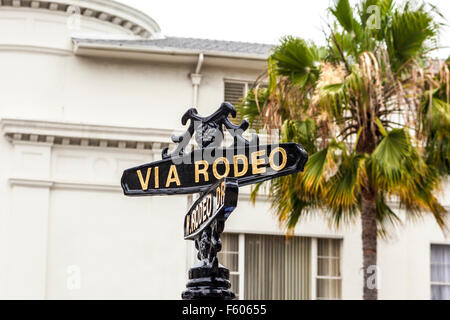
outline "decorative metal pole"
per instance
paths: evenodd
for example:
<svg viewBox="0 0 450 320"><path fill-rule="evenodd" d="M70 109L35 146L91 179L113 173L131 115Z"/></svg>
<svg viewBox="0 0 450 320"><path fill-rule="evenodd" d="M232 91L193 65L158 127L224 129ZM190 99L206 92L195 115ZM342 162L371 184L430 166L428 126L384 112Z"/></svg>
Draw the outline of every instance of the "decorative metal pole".
<svg viewBox="0 0 450 320"><path fill-rule="evenodd" d="M229 270L220 264L218 260L217 254L221 249L222 245L220 235L224 229L224 220L215 220L211 225L201 232L199 239L195 239L195 246L198 251L199 264L189 270L189 280L186 286L187 290L182 293L182 298L186 300L203 299L234 299L235 295L230 289L231 285L229 278Z"/></svg>
<svg viewBox="0 0 450 320"><path fill-rule="evenodd" d="M217 253L221 251L222 245L220 237L224 229L226 220L237 205L238 195L238 188L237 179L231 178L224 178L215 184L196 201L186 215L184 227L186 240L194 240L196 249L198 250L197 256L200 261L197 265L189 270L189 280L187 284L187 290L182 293L182 299L232 299L236 296L230 289L231 285L229 278L229 270L220 264L218 260Z"/></svg>

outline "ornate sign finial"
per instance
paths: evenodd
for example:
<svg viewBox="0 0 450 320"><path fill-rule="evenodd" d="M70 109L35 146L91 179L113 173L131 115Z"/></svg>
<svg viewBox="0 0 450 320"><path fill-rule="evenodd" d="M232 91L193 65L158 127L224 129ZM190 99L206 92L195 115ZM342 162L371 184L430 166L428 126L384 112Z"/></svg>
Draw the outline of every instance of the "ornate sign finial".
<svg viewBox="0 0 450 320"><path fill-rule="evenodd" d="M251 143L242 136L243 132L247 130L249 126L248 121L244 119L240 125L235 125L229 120L228 116L236 117L236 109L229 102L223 102L220 106L218 110L208 117L201 117L195 108L188 109L182 118L181 123L185 126L189 120L190 122L188 129L181 135L173 135L171 138L173 142L178 143L178 145L172 154L168 154L168 148L163 149L162 154L162 159L167 159L174 156L184 156L185 147L189 144L191 139L195 134L195 141L200 149L209 148L219 148L222 144L224 135L223 130L223 126L227 129L233 137L235 145L247 145ZM257 143L257 135L253 135L252 143Z"/></svg>

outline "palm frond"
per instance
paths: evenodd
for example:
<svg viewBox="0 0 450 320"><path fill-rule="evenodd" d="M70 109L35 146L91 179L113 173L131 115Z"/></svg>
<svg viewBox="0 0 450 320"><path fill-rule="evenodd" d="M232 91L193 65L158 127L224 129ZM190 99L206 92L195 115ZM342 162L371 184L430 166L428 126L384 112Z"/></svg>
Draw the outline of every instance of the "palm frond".
<svg viewBox="0 0 450 320"><path fill-rule="evenodd" d="M431 103L428 98L422 105L422 117L423 125L429 132L426 143L426 160L427 164L432 165L437 168L439 173L444 176L448 176L450 173L450 105L444 101L438 98L432 98Z"/></svg>
<svg viewBox="0 0 450 320"><path fill-rule="evenodd" d="M236 108L239 116L247 119L253 128L258 129L261 124L261 120L262 110L269 96L269 90L266 88L256 88L249 91L245 97L240 104L236 105Z"/></svg>
<svg viewBox="0 0 450 320"><path fill-rule="evenodd" d="M353 15L353 10L350 4L349 0L336 0L334 7L330 7L330 11L337 20L344 30L357 36L361 30L361 26L360 25Z"/></svg>
<svg viewBox="0 0 450 320"><path fill-rule="evenodd" d="M343 222L348 222L352 220L358 211L360 202L359 191L359 183L364 157L356 154L344 155L336 173L331 179L329 179L325 198L329 209L331 213L331 221L338 227Z"/></svg>
<svg viewBox="0 0 450 320"><path fill-rule="evenodd" d="M412 145L409 135L405 129L393 129L385 135L372 154L371 159L376 167L374 171L378 175L380 187L387 190L395 186L401 182L402 176L403 165L411 156Z"/></svg>
<svg viewBox="0 0 450 320"><path fill-rule="evenodd" d="M331 141L327 147L317 152L310 156L308 161L302 174L303 179L302 188L304 188L306 192L314 194L322 194L325 190L327 180L335 174L340 153L345 152L345 146L343 143L339 143L335 141Z"/></svg>
<svg viewBox="0 0 450 320"><path fill-rule="evenodd" d="M391 24L387 30L386 39L387 46L395 71L410 59L422 55L427 48L427 43L435 39L438 33L436 24L434 23L432 15L424 9L412 10L405 8L403 12L398 10L393 14Z"/></svg>
<svg viewBox="0 0 450 320"><path fill-rule="evenodd" d="M387 195L381 191L377 194L376 200L377 216L377 223L378 235L382 238L386 239L388 236L391 229L402 223L400 218L398 216L387 204L385 200Z"/></svg>
<svg viewBox="0 0 450 320"><path fill-rule="evenodd" d="M443 231L446 231L446 220L447 212L439 203L433 192L440 188L438 172L432 167L427 165L417 149L411 142L411 138L405 128L392 130L386 134L371 156L371 161L373 177L379 189L384 191L388 195L398 197L401 205L410 216L420 216L428 212L432 213L436 221Z"/></svg>
<svg viewBox="0 0 450 320"><path fill-rule="evenodd" d="M300 38L286 37L282 41L280 46L276 48L271 57L276 64L277 68L277 72L279 75L288 77L291 81L291 82L300 87L307 85L313 85L319 77L320 69L320 62L324 54L321 49L312 44L307 42Z"/></svg>
<svg viewBox="0 0 450 320"><path fill-rule="evenodd" d="M315 144L317 139L317 127L315 122L311 118L307 118L304 120L294 121L290 120L286 120L284 124L283 123L281 142L296 142L301 144L310 155L316 152L316 148Z"/></svg>

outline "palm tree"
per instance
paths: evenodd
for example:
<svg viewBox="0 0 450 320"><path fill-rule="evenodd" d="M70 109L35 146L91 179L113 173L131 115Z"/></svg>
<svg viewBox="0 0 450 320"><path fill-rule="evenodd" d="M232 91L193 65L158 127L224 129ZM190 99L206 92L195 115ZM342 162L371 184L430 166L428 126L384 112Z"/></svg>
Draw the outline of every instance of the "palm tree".
<svg viewBox="0 0 450 320"><path fill-rule="evenodd" d="M377 236L387 236L388 227L401 221L390 205L390 200L399 203L399 208L405 211L408 217L416 217L430 212L445 233L446 227L446 212L434 195L441 181L450 171L449 63L430 60L428 53L437 46L439 26L437 9L429 5L398 4L391 0L363 0L353 9L348 0L338 0L329 10L332 22L325 33L327 45L322 47L298 38L285 37L269 57L266 75L258 80L238 107L240 114L248 118L254 127L263 126L268 130L276 128L281 130L281 140L300 142L311 155L303 173L273 180L270 184L270 194L273 199L273 206L281 222L290 232L302 217L320 209L335 227L359 217L362 224L362 241L364 280L363 299L377 299L377 288L369 288L370 275L368 267L377 265ZM254 190L253 196L258 192L259 184Z"/></svg>

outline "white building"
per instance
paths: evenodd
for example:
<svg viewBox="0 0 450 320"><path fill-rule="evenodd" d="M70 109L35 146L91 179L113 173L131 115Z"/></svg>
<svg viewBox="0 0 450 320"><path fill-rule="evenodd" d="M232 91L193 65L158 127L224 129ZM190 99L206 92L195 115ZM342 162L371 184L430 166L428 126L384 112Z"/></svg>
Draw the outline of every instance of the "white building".
<svg viewBox="0 0 450 320"><path fill-rule="evenodd" d="M0 12L0 298L63 299L178 299L185 286L188 270L194 263L192 243L183 240L183 219L190 200L188 196L169 196L130 198L123 195L120 185L121 172L126 168L160 159L162 148L169 145L172 132L183 130L180 120L184 112L194 104L203 116L211 114L225 99L233 101L245 93L248 84L263 71L270 46L257 44L196 39L162 38L157 22L143 13L112 1L102 0L1 0ZM267 197L261 195L254 207L249 200L249 188L241 188L239 205L227 222L222 260L232 271L233 288L241 298L306 299L327 298L360 299L362 295L362 259L360 226L358 221L339 230L331 230L319 214L297 225L294 239L286 243ZM450 243L430 217L415 224L407 222L388 240L379 242L380 299L431 299L432 286L435 297L450 297ZM450 208L448 191L442 202Z"/></svg>

